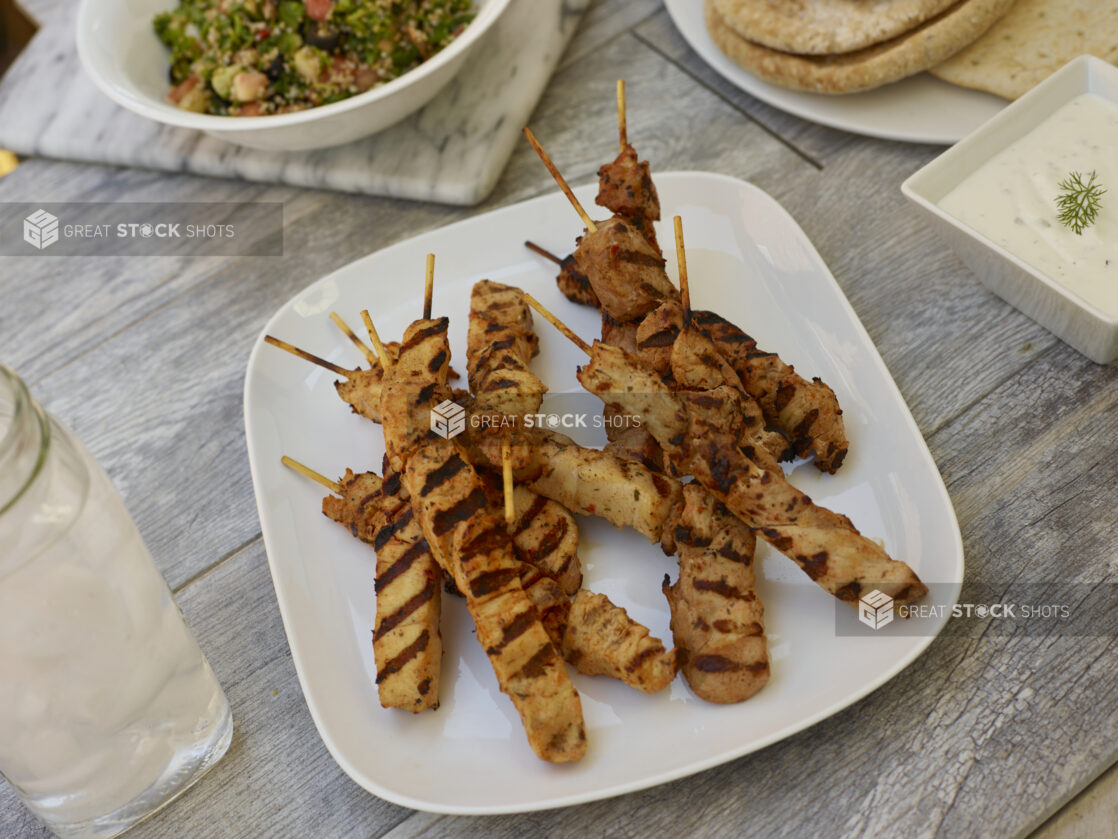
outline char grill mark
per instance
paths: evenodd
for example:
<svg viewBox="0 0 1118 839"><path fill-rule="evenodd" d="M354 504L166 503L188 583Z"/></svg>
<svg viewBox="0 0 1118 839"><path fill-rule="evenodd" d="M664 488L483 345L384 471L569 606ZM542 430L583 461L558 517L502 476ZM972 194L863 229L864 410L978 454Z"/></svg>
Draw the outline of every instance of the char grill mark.
<svg viewBox="0 0 1118 839"><path fill-rule="evenodd" d="M404 603L401 607L391 614L378 621L375 629L373 638L374 642L378 640L398 626L424 604L431 600L437 588L433 579L427 586Z"/></svg>
<svg viewBox="0 0 1118 839"><path fill-rule="evenodd" d="M425 630L415 640L378 670L376 681L378 686L391 676L400 672L408 663L414 659L427 648L431 637L429 631Z"/></svg>
<svg viewBox="0 0 1118 839"><path fill-rule="evenodd" d="M408 570L418 559L429 553L428 545L424 539L420 539L407 547L403 554L382 572L378 571L375 581L375 589L378 594ZM411 510L410 507L406 509L409 515L409 523Z"/></svg>
<svg viewBox="0 0 1118 839"><path fill-rule="evenodd" d="M456 452L452 457L447 460L444 464L429 475L420 494L425 497L464 470L467 465L464 459Z"/></svg>

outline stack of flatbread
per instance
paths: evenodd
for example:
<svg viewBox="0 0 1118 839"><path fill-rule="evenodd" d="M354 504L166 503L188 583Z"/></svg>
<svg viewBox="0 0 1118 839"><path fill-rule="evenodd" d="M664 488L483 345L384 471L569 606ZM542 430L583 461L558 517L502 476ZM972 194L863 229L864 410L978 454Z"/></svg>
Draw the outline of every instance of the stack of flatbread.
<svg viewBox="0 0 1118 839"><path fill-rule="evenodd" d="M1112 62L1118 59L1118 0L798 0L704 0L706 25L715 43L732 60L765 80L793 88L835 94L867 90L928 70L947 81L1015 98L1077 55L1089 52Z"/></svg>

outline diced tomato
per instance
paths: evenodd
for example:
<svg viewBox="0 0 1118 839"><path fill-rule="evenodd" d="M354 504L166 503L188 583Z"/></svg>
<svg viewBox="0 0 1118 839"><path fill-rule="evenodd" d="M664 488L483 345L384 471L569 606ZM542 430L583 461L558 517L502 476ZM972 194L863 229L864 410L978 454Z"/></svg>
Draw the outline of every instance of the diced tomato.
<svg viewBox="0 0 1118 839"><path fill-rule="evenodd" d="M306 11L309 18L318 21L326 21L333 9L333 4L332 0L306 0Z"/></svg>
<svg viewBox="0 0 1118 839"><path fill-rule="evenodd" d="M168 94L168 99L173 103L179 103L189 92L195 88L201 79L196 75L191 75L181 83L173 87Z"/></svg>
<svg viewBox="0 0 1118 839"><path fill-rule="evenodd" d="M268 28L262 28L256 32L256 36L257 40L261 40L265 39L270 36L271 32Z"/></svg>

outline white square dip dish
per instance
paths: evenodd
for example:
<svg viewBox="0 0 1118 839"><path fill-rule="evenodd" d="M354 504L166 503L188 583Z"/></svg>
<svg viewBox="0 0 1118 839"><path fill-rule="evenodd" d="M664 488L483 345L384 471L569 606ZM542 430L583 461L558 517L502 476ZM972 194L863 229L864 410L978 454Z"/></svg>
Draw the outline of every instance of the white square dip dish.
<svg viewBox="0 0 1118 839"><path fill-rule="evenodd" d="M1118 313L1107 313L939 206L947 195L999 153L1031 132L1081 93L1092 93L1118 105L1118 69L1097 57L1083 56L1075 59L948 150L915 173L902 184L902 193L929 215L940 234L986 287L1095 362L1106 364L1118 357ZM1104 196L1104 211L1118 212L1118 184L1103 184L1110 188L1109 203Z"/></svg>

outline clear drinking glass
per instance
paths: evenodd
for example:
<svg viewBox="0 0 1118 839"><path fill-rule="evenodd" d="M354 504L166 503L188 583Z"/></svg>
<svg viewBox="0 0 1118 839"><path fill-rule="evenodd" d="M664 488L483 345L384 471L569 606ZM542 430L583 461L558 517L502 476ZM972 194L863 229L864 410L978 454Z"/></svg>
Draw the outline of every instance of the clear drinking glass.
<svg viewBox="0 0 1118 839"><path fill-rule="evenodd" d="M224 756L233 734L229 704L108 476L81 444L31 398L24 384L9 368L0 365L0 770L28 805L59 837L109 837L119 834L181 793Z"/></svg>

